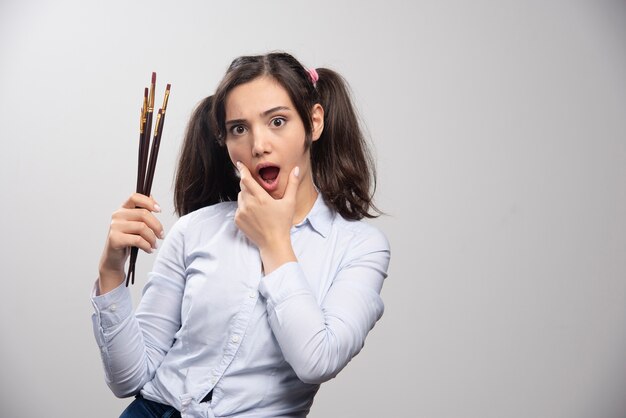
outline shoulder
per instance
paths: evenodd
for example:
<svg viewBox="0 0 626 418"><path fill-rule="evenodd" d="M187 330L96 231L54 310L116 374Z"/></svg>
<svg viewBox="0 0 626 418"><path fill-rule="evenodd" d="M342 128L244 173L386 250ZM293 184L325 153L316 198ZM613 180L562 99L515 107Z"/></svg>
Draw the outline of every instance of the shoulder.
<svg viewBox="0 0 626 418"><path fill-rule="evenodd" d="M204 207L196 210L180 218L182 220L187 218L186 222L191 223L198 223L225 219L234 217L234 213L237 207L237 202L223 202Z"/></svg>
<svg viewBox="0 0 626 418"><path fill-rule="evenodd" d="M390 244L385 234L379 228L364 220L347 220L337 213L334 218L333 227L334 231L340 239L349 241L351 250L362 252L363 251L369 252L372 251L390 251Z"/></svg>
<svg viewBox="0 0 626 418"><path fill-rule="evenodd" d="M183 266L188 265L187 256L200 247L210 242L217 242L221 245L228 245L236 234L234 220L234 214L236 210L236 203L227 202L214 205L196 210L179 218L166 233L162 244L159 249L159 259L175 259Z"/></svg>
<svg viewBox="0 0 626 418"><path fill-rule="evenodd" d="M390 244L386 236L380 229L368 222L363 220L347 220L338 215L334 218L332 234L335 236L336 241L333 247L337 253L335 255L338 261L340 270L353 268L362 269L367 269L363 271L378 271L382 277L386 279L391 257L391 253Z"/></svg>
<svg viewBox="0 0 626 418"><path fill-rule="evenodd" d="M232 223L237 206L237 202L223 202L198 209L179 218L174 225L172 230L180 231L183 235L190 231L195 231L202 230L209 226L220 228L226 224Z"/></svg>

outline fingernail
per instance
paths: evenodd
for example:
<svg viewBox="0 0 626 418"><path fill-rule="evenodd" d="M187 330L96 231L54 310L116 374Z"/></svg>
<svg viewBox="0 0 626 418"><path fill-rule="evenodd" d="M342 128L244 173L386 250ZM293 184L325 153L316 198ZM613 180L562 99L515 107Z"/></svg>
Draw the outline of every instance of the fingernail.
<svg viewBox="0 0 626 418"><path fill-rule="evenodd" d="M299 177L299 175L300 171L299 166L296 166L294 171L294 175L297 177Z"/></svg>
<svg viewBox="0 0 626 418"><path fill-rule="evenodd" d="M159 213L161 212L161 209L159 205L158 204L154 204L154 210Z"/></svg>
<svg viewBox="0 0 626 418"><path fill-rule="evenodd" d="M162 239L165 237L164 230L161 230L159 234L159 237Z"/></svg>
<svg viewBox="0 0 626 418"><path fill-rule="evenodd" d="M158 243L159 242L155 241L153 248L156 249L158 248Z"/></svg>

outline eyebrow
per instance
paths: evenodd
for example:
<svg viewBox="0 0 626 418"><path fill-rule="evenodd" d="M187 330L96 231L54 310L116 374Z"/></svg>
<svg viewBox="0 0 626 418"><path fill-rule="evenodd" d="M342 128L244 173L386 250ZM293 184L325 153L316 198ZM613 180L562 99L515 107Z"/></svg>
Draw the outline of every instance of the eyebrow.
<svg viewBox="0 0 626 418"><path fill-rule="evenodd" d="M289 107L285 106L276 106L261 113L260 115L261 117L265 117L275 112L285 110L291 110ZM247 121L244 119L234 119L225 122L225 125L230 125L244 123Z"/></svg>

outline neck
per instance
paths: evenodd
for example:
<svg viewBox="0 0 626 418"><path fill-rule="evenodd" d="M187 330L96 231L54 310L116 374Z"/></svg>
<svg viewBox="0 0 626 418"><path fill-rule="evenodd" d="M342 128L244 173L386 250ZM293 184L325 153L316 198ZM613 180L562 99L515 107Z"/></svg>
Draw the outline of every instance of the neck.
<svg viewBox="0 0 626 418"><path fill-rule="evenodd" d="M293 221L293 225L300 223L307 216L317 199L318 193L314 186L310 173L302 182L299 186L296 195L296 206Z"/></svg>

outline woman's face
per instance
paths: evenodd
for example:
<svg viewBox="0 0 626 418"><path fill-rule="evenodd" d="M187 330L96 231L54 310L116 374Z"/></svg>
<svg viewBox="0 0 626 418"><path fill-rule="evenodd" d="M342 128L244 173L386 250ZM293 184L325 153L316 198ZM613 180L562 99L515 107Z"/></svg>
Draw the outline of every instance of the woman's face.
<svg viewBox="0 0 626 418"><path fill-rule="evenodd" d="M303 123L286 90L271 77L260 77L250 82L235 87L228 95L225 102L226 125L226 144L230 158L235 163L239 161L247 167L257 182L275 199L282 198L291 172L297 165L300 169L300 182L312 182L310 174L310 151L305 149L305 131ZM314 125L313 140L318 139L314 116Z"/></svg>

